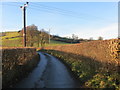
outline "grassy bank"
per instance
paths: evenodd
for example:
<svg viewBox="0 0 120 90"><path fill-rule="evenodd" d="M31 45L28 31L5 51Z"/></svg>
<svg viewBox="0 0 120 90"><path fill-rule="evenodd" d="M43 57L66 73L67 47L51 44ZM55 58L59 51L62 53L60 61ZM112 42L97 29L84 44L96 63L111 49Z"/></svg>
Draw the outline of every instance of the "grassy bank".
<svg viewBox="0 0 120 90"><path fill-rule="evenodd" d="M23 45L23 37L19 34L21 33L15 32L4 32L5 35L1 36L0 37L2 41L2 43L0 43L0 46L5 47L22 47ZM49 45L47 42L44 46L44 47L51 46L55 46L62 45L69 44L71 43L67 43L59 41L51 40ZM38 43L34 41L33 47L38 47ZM39 47L41 47L40 45Z"/></svg>
<svg viewBox="0 0 120 90"><path fill-rule="evenodd" d="M57 57L58 58L63 61L63 62L67 64L67 65L76 76L81 82L80 82L82 85L82 87L87 88L112 88L116 89L115 88L119 90L120 85L119 81L120 83L120 75L117 71L116 67L114 65L106 66L106 63L102 63L89 57L84 56L82 55L78 55L70 53L66 53L61 51L49 50L43 50L43 52L45 52Z"/></svg>

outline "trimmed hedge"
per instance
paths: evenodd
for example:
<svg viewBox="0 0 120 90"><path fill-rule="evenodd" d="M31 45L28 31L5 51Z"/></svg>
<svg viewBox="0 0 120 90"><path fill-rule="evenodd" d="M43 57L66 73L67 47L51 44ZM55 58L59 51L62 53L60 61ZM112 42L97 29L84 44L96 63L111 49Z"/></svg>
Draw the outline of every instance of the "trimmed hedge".
<svg viewBox="0 0 120 90"><path fill-rule="evenodd" d="M49 53L57 57L62 60L67 64L68 64L72 72L73 71L76 75L82 81L86 81L83 83L83 87L92 88L111 88L115 89L115 88L119 90L120 84L120 54L120 39L113 39L109 40L99 40L87 42L76 44L67 45L57 46L46 47L45 49L47 49L45 52ZM91 77L91 78L88 77L92 76Z"/></svg>
<svg viewBox="0 0 120 90"><path fill-rule="evenodd" d="M92 59L88 57L83 56L70 53L62 52L63 51L49 50L42 50L40 51L48 53L56 57L61 61L72 71L74 76L80 81L79 84L80 82L80 87L83 88L102 88L104 90L108 89L112 89L115 90L113 89L119 90L120 84L120 74L116 72L116 68L115 67L117 66L112 65L109 67L104 63L102 63L94 59Z"/></svg>
<svg viewBox="0 0 120 90"><path fill-rule="evenodd" d="M39 55L36 53L36 49L34 48L3 48L2 51L2 86L3 88L12 87L14 84L15 83L19 80L26 76L37 64L39 60Z"/></svg>
<svg viewBox="0 0 120 90"><path fill-rule="evenodd" d="M115 64L119 66L120 66L119 54L120 52L120 44L119 46L120 40L116 39L112 39L110 40L99 40L87 42L77 44L65 45L57 46L45 47L45 49L56 50L66 52L75 54L80 55L81 55L92 58L101 62L104 62L110 64Z"/></svg>

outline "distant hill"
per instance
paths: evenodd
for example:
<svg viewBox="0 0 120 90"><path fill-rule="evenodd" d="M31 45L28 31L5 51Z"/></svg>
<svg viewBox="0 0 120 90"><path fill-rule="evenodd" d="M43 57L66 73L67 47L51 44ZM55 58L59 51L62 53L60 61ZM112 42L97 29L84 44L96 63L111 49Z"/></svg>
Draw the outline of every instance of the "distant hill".
<svg viewBox="0 0 120 90"><path fill-rule="evenodd" d="M80 40L79 39L77 40L72 39L64 37L60 37L60 36L53 35L51 39L57 41L59 41L67 43L80 43Z"/></svg>
<svg viewBox="0 0 120 90"><path fill-rule="evenodd" d="M22 40L23 38L19 32L2 32L4 33L0 33L0 38L2 39L2 43L0 43L0 46L7 47L22 47ZM70 44L65 42L54 40L54 39L51 34L52 39L51 37L50 44L46 44L45 46L50 46L57 45L66 44ZM37 47L37 43L35 41L34 46L35 47Z"/></svg>
<svg viewBox="0 0 120 90"><path fill-rule="evenodd" d="M0 46L2 45L4 47L22 47L22 40L23 38L21 34L20 35L20 31L16 32L18 31L14 32L6 32L0 33L0 37L2 38L2 44ZM58 35L50 35L50 44L45 44L45 46L62 45L60 44L72 44L84 42L88 41L90 40L82 39L78 39L76 40L71 38L56 36ZM34 43L34 47L37 47L37 43L35 41Z"/></svg>

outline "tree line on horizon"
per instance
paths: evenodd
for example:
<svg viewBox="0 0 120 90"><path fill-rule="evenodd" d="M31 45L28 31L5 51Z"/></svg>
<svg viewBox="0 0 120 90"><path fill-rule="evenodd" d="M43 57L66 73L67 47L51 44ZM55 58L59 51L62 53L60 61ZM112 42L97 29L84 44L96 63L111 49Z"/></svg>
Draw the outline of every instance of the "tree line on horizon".
<svg viewBox="0 0 120 90"><path fill-rule="evenodd" d="M43 47L45 44L49 44L49 38L53 39L51 40L59 41L67 43L74 43L72 44L77 43L91 41L95 40L91 37L89 38L91 39L84 39L80 38L80 40L77 35L74 34L73 33L71 38L69 37L70 38L66 37L61 37L57 35L50 35L49 32L44 30L45 29L38 30L38 27L36 25L32 24L33 25L30 25L26 27L27 39L27 46L33 47L35 42L38 44L38 48L39 46ZM103 37L99 36L101 37L98 37L98 40L103 40ZM19 31L22 36L23 33L23 29Z"/></svg>
<svg viewBox="0 0 120 90"><path fill-rule="evenodd" d="M27 42L26 40L27 46L28 47L32 47L36 46L39 47L43 47L47 44L50 44L50 40L49 42L50 39L55 41L59 41L65 43L72 44L84 42L93 41L94 39L92 37L89 39L78 38L78 36L74 34L73 33L71 37L63 37L56 35L52 35L47 31L45 31L45 29L38 30L38 27L35 25L33 24L26 27L26 36ZM22 39L23 35L23 29L18 31L19 35L20 36L16 36L6 37L6 39L15 38L20 37ZM2 36L6 36L6 33L4 32L3 31ZM99 37L98 40L103 40L103 37ZM21 44L22 44L22 40L21 40L19 40Z"/></svg>

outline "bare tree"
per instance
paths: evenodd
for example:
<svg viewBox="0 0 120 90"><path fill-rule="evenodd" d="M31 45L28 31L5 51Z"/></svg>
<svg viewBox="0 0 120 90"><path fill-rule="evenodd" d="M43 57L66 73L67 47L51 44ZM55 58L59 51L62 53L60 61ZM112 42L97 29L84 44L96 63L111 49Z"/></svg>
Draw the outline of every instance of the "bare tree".
<svg viewBox="0 0 120 90"><path fill-rule="evenodd" d="M94 40L93 37L90 37L89 41L90 39L90 41Z"/></svg>
<svg viewBox="0 0 120 90"><path fill-rule="evenodd" d="M74 34L72 34L72 39L74 40L78 40L78 36Z"/></svg>
<svg viewBox="0 0 120 90"><path fill-rule="evenodd" d="M26 31L27 41L27 46L28 46L32 47L37 45L39 47L41 44L41 47L44 47L45 44L49 43L49 32L48 32L43 29L42 29L39 31L37 27L37 25L36 27L33 23L32 25L26 27ZM20 31L22 37L23 28L22 31Z"/></svg>
<svg viewBox="0 0 120 90"><path fill-rule="evenodd" d="M99 40L103 40L103 37L99 36L98 39Z"/></svg>
<svg viewBox="0 0 120 90"><path fill-rule="evenodd" d="M37 26L35 26L33 23L32 25L26 27L26 39L28 40L26 42L27 42L27 46L30 46L33 47L34 43L36 42L37 35L39 31L38 30ZM23 34L23 29L22 29L21 34ZM21 36L22 36L22 35Z"/></svg>
<svg viewBox="0 0 120 90"><path fill-rule="evenodd" d="M40 39L41 47L44 47L45 44L49 43L49 37L48 32L47 32L43 29L42 28L40 35Z"/></svg>

